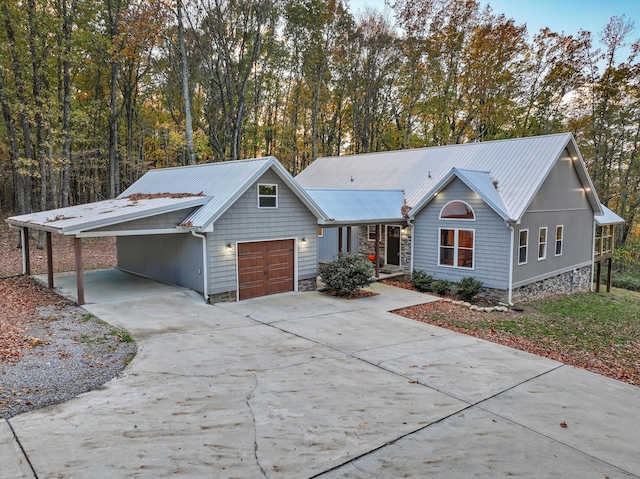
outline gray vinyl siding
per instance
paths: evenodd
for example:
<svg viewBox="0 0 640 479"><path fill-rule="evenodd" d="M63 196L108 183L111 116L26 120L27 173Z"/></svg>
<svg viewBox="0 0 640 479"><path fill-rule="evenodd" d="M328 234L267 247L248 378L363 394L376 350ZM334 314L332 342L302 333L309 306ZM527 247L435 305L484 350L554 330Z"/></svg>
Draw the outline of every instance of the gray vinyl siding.
<svg viewBox="0 0 640 479"><path fill-rule="evenodd" d="M105 232L118 231L147 230L173 228L178 225L196 209L194 208L185 209L148 217L137 220L112 225L92 230L89 231L93 232Z"/></svg>
<svg viewBox="0 0 640 479"><path fill-rule="evenodd" d="M335 260L338 256L339 228L335 227L331 228L323 228L323 237L318 237L318 263L324 263ZM356 226L352 228L351 246L350 250L353 254L358 252L358 245L359 241L360 227ZM347 252L347 229L345 226L343 229L342 247L342 251Z"/></svg>
<svg viewBox="0 0 640 479"><path fill-rule="evenodd" d="M280 179L273 171L269 170L240 197L214 224L214 231L207 234L209 270L209 295L237 290L236 242L287 239L295 239L294 246L297 250L297 280L317 277L317 219L297 197ZM278 184L278 208L258 208L257 183ZM233 246L230 251L225 245L229 243ZM306 243L299 242L301 238L306 238Z"/></svg>
<svg viewBox="0 0 640 479"><path fill-rule="evenodd" d="M163 282L183 286L202 293L203 287L202 240L194 237L189 233L135 236L122 236L117 238L118 268Z"/></svg>
<svg viewBox="0 0 640 479"><path fill-rule="evenodd" d="M587 199L585 192L569 155L565 152L553 169L523 216L521 224L516 227L515 242L517 247L520 230L529 229L529 250L526 264L518 265L518 250L514 247L514 271L513 275L514 287L520 286L576 268L590 264L592 259L593 211ZM540 227L547 227L547 250L546 259L538 261L538 237ZM559 224L563 226L564 234L562 255L555 257L555 242L556 228Z"/></svg>
<svg viewBox="0 0 640 479"><path fill-rule="evenodd" d="M454 180L430 202L417 216L414 223L414 268L429 273L437 279L445 279L456 282L467 275L480 279L487 288L508 289L510 231L503 220L474 192L458 179ZM439 266L439 228L451 228L470 229L475 230L474 269ZM453 220L440 220L439 215L443 206L453 200L463 201L470 205L475 215L475 221Z"/></svg>

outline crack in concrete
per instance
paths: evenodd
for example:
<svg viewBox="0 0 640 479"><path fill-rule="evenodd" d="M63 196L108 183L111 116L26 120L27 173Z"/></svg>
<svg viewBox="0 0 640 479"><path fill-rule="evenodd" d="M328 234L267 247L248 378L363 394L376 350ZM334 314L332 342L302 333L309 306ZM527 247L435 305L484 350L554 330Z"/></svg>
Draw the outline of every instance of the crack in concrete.
<svg viewBox="0 0 640 479"><path fill-rule="evenodd" d="M257 465L265 478L270 479L266 472L259 459L258 454L258 437L256 423L256 418L253 409L251 405L251 401L254 397L255 392L259 385L259 382L257 374L252 374L255 381L255 383L249 394L247 396L245 402L251 415L253 425L254 435L254 457Z"/></svg>

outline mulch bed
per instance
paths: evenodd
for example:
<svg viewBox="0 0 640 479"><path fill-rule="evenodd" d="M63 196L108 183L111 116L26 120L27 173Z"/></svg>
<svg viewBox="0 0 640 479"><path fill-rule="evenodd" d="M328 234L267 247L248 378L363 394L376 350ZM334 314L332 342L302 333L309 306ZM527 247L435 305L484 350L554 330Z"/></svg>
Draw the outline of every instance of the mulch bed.
<svg viewBox="0 0 640 479"><path fill-rule="evenodd" d="M374 296L378 296L378 293L362 289L348 294L345 294L339 291L331 290L322 290L323 293L349 300L357 299Z"/></svg>

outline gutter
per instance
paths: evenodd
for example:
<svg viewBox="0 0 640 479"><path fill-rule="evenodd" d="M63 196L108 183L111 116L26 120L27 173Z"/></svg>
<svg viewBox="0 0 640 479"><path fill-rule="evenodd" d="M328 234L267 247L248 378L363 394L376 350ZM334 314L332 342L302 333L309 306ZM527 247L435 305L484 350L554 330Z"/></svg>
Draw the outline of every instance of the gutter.
<svg viewBox="0 0 640 479"><path fill-rule="evenodd" d="M22 269L23 267L22 274L26 276L26 270L27 270L25 250L26 246L26 241L23 227L21 227L15 226L9 223L7 223L10 228L15 229L20 231L21 239L21 246L22 252L21 250L22 258Z"/></svg>
<svg viewBox="0 0 640 479"><path fill-rule="evenodd" d="M203 294L206 301L209 302L208 287L208 267L207 244L207 239L205 235L196 232L192 230L191 234L195 237L202 239L202 252L203 266L202 270L203 276Z"/></svg>

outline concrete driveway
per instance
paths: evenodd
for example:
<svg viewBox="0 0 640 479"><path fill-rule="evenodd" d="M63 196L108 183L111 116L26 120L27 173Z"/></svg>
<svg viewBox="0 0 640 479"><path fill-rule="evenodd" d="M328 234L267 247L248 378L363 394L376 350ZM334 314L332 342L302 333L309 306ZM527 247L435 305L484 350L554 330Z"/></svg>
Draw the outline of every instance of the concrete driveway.
<svg viewBox="0 0 640 479"><path fill-rule="evenodd" d="M532 478L603 478L640 477L640 389L549 360L397 316L386 311L430 299L423 295L376 284L380 296L348 301L316 293L293 293L211 306L182 291L89 305L86 309L112 324L129 330L138 339L139 353L122 376L67 403L21 415L0 424L0 477L5 478L313 478L486 477L512 476Z"/></svg>

